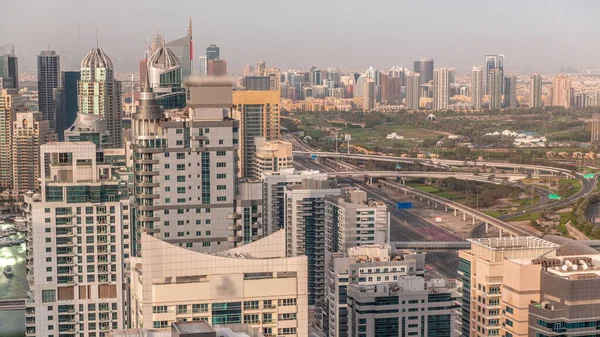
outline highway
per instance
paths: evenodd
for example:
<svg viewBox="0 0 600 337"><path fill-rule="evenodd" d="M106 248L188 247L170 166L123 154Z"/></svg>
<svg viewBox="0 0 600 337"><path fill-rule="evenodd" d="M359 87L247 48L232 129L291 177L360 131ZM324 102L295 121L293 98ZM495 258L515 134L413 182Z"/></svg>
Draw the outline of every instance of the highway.
<svg viewBox="0 0 600 337"><path fill-rule="evenodd" d="M379 200L387 204L390 215L390 241L394 242L399 241L460 241L464 239L446 230L431 223L409 211L396 209L396 200L384 195L374 187L357 183L356 179L352 178L339 178L338 181L342 183L346 183L364 190L368 193L369 198ZM427 264L444 276L450 278L457 278L458 258L456 252L436 252L427 254ZM314 169L323 172L331 172L335 169L305 157L294 158L294 164L302 169Z"/></svg>

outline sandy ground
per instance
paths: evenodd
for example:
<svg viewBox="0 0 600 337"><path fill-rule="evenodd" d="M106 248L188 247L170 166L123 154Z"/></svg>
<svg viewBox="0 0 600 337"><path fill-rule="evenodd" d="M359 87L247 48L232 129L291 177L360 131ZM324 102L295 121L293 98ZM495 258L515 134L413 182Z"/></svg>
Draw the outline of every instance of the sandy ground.
<svg viewBox="0 0 600 337"><path fill-rule="evenodd" d="M570 224L570 221L569 221L564 225L566 225L568 232L570 236L577 240L589 240L589 238L582 232Z"/></svg>

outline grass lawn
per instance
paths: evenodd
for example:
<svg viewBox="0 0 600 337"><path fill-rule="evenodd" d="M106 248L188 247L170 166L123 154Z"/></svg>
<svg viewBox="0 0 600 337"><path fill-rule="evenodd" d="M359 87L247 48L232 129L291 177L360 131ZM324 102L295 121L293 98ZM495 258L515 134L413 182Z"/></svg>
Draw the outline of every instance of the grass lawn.
<svg viewBox="0 0 600 337"><path fill-rule="evenodd" d="M496 211L484 211L484 213L496 218L502 216L503 214L503 213Z"/></svg>
<svg viewBox="0 0 600 337"><path fill-rule="evenodd" d="M513 202L520 204L519 205L519 207L527 208L531 207L532 201L532 199L530 198L527 198L523 199L514 199L510 201ZM539 203L540 198L537 194L533 199L533 203L536 204L538 201Z"/></svg>
<svg viewBox="0 0 600 337"><path fill-rule="evenodd" d="M313 138L314 139L320 138L324 136L325 136L325 132L321 130L312 128L307 128L303 131L305 131L305 135L307 135Z"/></svg>
<svg viewBox="0 0 600 337"><path fill-rule="evenodd" d="M454 192L440 191L439 193L435 193L437 196L451 200L465 199L463 198L465 197L457 192Z"/></svg>
<svg viewBox="0 0 600 337"><path fill-rule="evenodd" d="M560 179L559 181L559 185L566 185L570 183L573 186L565 193L567 194L561 197L569 197L575 194L582 188L581 183L578 179Z"/></svg>
<svg viewBox="0 0 600 337"><path fill-rule="evenodd" d="M560 213L556 213L560 215L559 226L558 224L557 230L564 236L569 236L567 227L566 226L566 222L570 221L571 216L571 212L564 212Z"/></svg>
<svg viewBox="0 0 600 337"><path fill-rule="evenodd" d="M429 193L434 193L441 192L438 188L431 186L426 186L420 185L422 186L416 186L415 188L421 191Z"/></svg>
<svg viewBox="0 0 600 337"><path fill-rule="evenodd" d="M538 220L541 216L541 211L538 211L534 212L516 216L507 220L508 221L523 221Z"/></svg>

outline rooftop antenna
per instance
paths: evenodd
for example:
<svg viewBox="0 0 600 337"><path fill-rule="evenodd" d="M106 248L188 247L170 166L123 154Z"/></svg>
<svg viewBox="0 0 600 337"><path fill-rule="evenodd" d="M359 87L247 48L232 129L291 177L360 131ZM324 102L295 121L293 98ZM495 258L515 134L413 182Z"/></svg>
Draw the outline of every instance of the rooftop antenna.
<svg viewBox="0 0 600 337"><path fill-rule="evenodd" d="M99 48L98 37L98 29L96 29L96 46L97 50Z"/></svg>

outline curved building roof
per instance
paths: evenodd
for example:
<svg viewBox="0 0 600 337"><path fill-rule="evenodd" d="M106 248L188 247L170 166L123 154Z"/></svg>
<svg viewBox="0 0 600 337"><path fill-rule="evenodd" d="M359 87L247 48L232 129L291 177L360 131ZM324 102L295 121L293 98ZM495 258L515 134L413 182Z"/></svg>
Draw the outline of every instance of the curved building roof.
<svg viewBox="0 0 600 337"><path fill-rule="evenodd" d="M163 69L170 69L181 66L181 63L178 57L168 48L163 44L159 46L156 50L150 57L148 60L148 67Z"/></svg>
<svg viewBox="0 0 600 337"><path fill-rule="evenodd" d="M556 256L583 255L598 254L598 251L591 247L579 241L568 238L555 235L544 235L543 239L560 245L561 246L557 249Z"/></svg>
<svg viewBox="0 0 600 337"><path fill-rule="evenodd" d="M96 47L91 49L88 53L83 59L81 63L81 68L113 68L113 65L112 61L104 51L100 47Z"/></svg>

